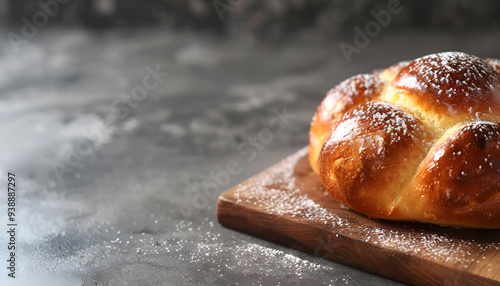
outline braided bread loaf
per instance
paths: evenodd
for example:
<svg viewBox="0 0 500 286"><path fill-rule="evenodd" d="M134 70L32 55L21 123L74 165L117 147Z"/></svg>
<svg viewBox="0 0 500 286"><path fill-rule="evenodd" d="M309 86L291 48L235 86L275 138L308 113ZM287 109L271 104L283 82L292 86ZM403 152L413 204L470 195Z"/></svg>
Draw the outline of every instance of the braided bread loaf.
<svg viewBox="0 0 500 286"><path fill-rule="evenodd" d="M313 169L319 176L324 186L333 197L350 208L371 217L395 220L409 220L461 227L488 228L500 228L500 60L484 59L458 52L447 52L422 57L410 62L402 62L381 71L351 77L330 90L317 109L312 121L309 136L309 160Z"/></svg>

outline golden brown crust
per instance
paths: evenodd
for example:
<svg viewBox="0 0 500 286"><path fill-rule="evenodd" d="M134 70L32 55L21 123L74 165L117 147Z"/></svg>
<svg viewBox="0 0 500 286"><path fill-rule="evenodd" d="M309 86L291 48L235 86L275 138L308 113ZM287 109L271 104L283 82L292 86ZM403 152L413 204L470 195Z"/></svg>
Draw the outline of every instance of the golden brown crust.
<svg viewBox="0 0 500 286"><path fill-rule="evenodd" d="M320 177L327 190L331 192L333 196L346 205L370 216L384 218L390 218L396 211L394 203L399 196L400 186L425 155L426 151L426 145L431 138L420 120L398 107L384 102L374 101L363 105L349 112L336 122L327 136L319 157Z"/></svg>
<svg viewBox="0 0 500 286"><path fill-rule="evenodd" d="M402 98L409 98L401 102L408 102L413 109L443 127L450 127L454 124L487 115L493 111L498 114L500 110L500 101L495 100L498 94L500 82L500 75L492 66L482 59L467 54L454 52L455 53L443 53L426 56L414 61L399 73L392 82L395 92Z"/></svg>
<svg viewBox="0 0 500 286"><path fill-rule="evenodd" d="M500 61L492 59L483 60L463 53L450 52L426 56L410 62L401 62L382 71L350 78L331 90L318 107L311 123L309 157L312 167L319 175L326 189L338 200L350 208L373 217L400 220L410 220L465 227L500 228L500 126Z"/></svg>
<svg viewBox="0 0 500 286"><path fill-rule="evenodd" d="M402 61L400 62L395 64L383 70L375 71L375 72L381 79L385 81L390 82L405 68L412 62L410 61Z"/></svg>
<svg viewBox="0 0 500 286"><path fill-rule="evenodd" d="M311 123L311 128L309 134L309 154L312 167L317 173L317 159L327 133L333 121L338 118L344 113L356 106L374 99L378 97L383 89L385 83L374 74L362 74L351 77L345 80L329 91L318 107Z"/></svg>
<svg viewBox="0 0 500 286"><path fill-rule="evenodd" d="M412 189L404 193L402 201L409 202L420 200L419 208L413 207L417 213L424 213L425 219L437 221L454 219L465 225L476 227L494 227L500 225L500 128L498 124L493 122L479 121L455 128L434 146L429 153L415 176Z"/></svg>

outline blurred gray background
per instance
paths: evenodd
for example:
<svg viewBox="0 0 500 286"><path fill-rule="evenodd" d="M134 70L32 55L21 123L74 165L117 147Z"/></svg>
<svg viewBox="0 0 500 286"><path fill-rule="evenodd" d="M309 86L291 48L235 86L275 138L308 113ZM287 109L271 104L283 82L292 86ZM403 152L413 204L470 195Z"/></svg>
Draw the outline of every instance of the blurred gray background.
<svg viewBox="0 0 500 286"><path fill-rule="evenodd" d="M263 37L285 37L304 30L314 30L331 37L337 33L349 31L360 22L372 20L369 11L387 8L387 1L296 0L291 1L281 0L269 1L247 0L214 1L206 0L128 0L124 1L112 0L61 0L61 11L51 19L51 25L67 25L97 28L148 26L167 26L173 29L190 29L198 31L209 31L228 34L245 31ZM496 29L500 23L500 3L494 0L478 1L469 0L411 1L401 0L401 4L412 7L404 10L401 16L393 20L387 30L426 29L449 31ZM21 17L32 15L40 9L39 1L25 0L0 0L0 21L7 25L22 25ZM225 6L232 13L224 13L224 21L220 21L216 6L223 10Z"/></svg>

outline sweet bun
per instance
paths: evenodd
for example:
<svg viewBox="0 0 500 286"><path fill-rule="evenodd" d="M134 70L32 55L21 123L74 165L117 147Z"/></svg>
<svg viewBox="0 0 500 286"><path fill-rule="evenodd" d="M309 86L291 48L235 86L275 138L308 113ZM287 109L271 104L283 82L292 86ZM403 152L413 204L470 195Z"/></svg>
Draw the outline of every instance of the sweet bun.
<svg viewBox="0 0 500 286"><path fill-rule="evenodd" d="M386 69L349 78L329 91L317 109L312 121L309 136L309 160L313 169L319 176L326 189L335 199L354 210L375 218L416 221L461 227L486 228L500 228L500 124L500 61L492 59L485 60L461 52L445 52L426 56L413 61L401 62Z"/></svg>

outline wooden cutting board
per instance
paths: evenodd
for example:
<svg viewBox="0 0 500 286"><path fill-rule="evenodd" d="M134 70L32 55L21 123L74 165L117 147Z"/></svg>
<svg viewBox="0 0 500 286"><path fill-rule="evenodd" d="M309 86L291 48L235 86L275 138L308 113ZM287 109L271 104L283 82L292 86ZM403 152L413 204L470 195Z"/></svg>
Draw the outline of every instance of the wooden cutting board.
<svg viewBox="0 0 500 286"><path fill-rule="evenodd" d="M218 222L227 227L299 250L402 282L419 285L500 285L500 230L485 230L463 229L407 222L398 222L372 219L348 209L333 199L323 188L316 174L314 174L307 160L307 147L299 151L259 174L221 194L217 206Z"/></svg>

